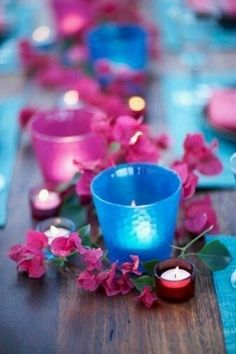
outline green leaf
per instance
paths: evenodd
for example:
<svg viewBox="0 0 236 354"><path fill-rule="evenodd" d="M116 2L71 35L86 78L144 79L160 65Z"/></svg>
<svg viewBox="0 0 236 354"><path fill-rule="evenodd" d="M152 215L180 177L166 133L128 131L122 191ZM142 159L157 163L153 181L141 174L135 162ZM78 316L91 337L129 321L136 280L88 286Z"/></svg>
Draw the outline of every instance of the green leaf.
<svg viewBox="0 0 236 354"><path fill-rule="evenodd" d="M146 273L148 273L148 274L153 276L154 274L154 268L157 263L159 263L159 260L155 259L153 260L147 261L142 263L143 266Z"/></svg>
<svg viewBox="0 0 236 354"><path fill-rule="evenodd" d="M109 151L110 153L114 153L120 150L121 146L118 142L112 142L109 147Z"/></svg>
<svg viewBox="0 0 236 354"><path fill-rule="evenodd" d="M226 247L219 241L217 240L213 240L205 245L198 253L197 251L197 256L211 269L209 270L215 271L220 270L226 267L230 262L232 258L230 253Z"/></svg>
<svg viewBox="0 0 236 354"><path fill-rule="evenodd" d="M82 206L79 204L79 200L77 196L73 194L67 197L61 207L59 213L60 216L68 218L72 220L75 224L77 229L82 226L86 224L87 220L87 213L86 208Z"/></svg>
<svg viewBox="0 0 236 354"><path fill-rule="evenodd" d="M91 226L92 225L88 224L84 226L78 230L79 233L82 241L82 245L85 246L90 247L92 246L91 237Z"/></svg>
<svg viewBox="0 0 236 354"><path fill-rule="evenodd" d="M57 257L56 256L53 260L53 264L55 264L57 268L63 268L65 264L66 260L65 258Z"/></svg>
<svg viewBox="0 0 236 354"><path fill-rule="evenodd" d="M152 289L154 286L154 282L152 277L147 275L145 275L140 277L139 277L135 279L131 279L131 280L135 287L138 291L142 291L145 286L150 286Z"/></svg>

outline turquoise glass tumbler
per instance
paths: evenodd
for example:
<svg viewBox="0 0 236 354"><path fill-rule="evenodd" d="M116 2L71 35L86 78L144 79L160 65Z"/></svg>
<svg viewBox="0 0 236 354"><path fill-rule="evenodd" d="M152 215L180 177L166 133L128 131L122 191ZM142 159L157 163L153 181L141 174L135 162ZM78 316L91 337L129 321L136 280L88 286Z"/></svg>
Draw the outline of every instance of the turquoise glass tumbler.
<svg viewBox="0 0 236 354"><path fill-rule="evenodd" d="M142 261L154 259L165 259L169 257L171 252L171 246L173 239L176 223L178 208L181 196L181 182L180 178L174 171L154 164L144 163L134 163L129 164L124 164L109 168L96 175L91 184L91 190L99 221L110 261L116 261L123 262L130 259L129 255L138 255Z"/></svg>

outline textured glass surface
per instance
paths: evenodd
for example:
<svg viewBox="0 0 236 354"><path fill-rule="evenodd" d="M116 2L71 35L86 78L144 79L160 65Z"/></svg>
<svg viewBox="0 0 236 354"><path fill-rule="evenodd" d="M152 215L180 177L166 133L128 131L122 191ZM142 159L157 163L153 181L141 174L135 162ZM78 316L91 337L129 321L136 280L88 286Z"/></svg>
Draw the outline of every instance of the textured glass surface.
<svg viewBox="0 0 236 354"><path fill-rule="evenodd" d="M181 192L181 183L179 177L175 172L152 164L138 163L134 164L122 165L110 168L104 171L95 177L91 186L92 193L104 239L109 252L109 258L113 261L117 260L122 261L129 259L129 255L138 254L142 260L147 260L155 258L164 259L170 256L171 248L176 222L177 213Z"/></svg>
<svg viewBox="0 0 236 354"><path fill-rule="evenodd" d="M80 109L56 110L45 112L38 112L33 119L30 128L31 137L35 154L45 180L47 182L53 185L70 180L78 170L74 163L74 160L81 162L88 160L92 161L103 157L105 152L105 147L100 137L93 133L90 129L93 111L83 108Z"/></svg>
<svg viewBox="0 0 236 354"><path fill-rule="evenodd" d="M93 62L99 59L108 59L114 64L125 64L134 69L142 69L145 67L147 59L147 44L146 33L141 27L133 25L119 25L110 23L97 27L91 31L88 37L88 43L91 59Z"/></svg>

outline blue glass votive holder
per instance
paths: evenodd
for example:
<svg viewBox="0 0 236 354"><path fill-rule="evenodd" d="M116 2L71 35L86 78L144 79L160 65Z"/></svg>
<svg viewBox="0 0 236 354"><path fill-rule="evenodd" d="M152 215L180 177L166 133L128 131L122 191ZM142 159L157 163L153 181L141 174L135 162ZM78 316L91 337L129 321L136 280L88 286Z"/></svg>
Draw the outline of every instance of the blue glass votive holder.
<svg viewBox="0 0 236 354"><path fill-rule="evenodd" d="M126 24L106 23L91 30L88 35L88 49L91 63L98 77L102 81L111 81L116 75L117 77L129 73L134 75L137 73L145 71L148 57L148 44L146 31L140 26L133 24ZM99 63L107 64L107 68L104 69L104 64L101 72L98 71Z"/></svg>
<svg viewBox="0 0 236 354"><path fill-rule="evenodd" d="M174 171L154 164L144 163L132 163L120 165L106 169L97 175L93 180L91 184L91 190L99 221L110 260L122 262L128 260L130 255L138 255L142 261L154 259L165 259L170 256L172 243L176 224L177 215L181 194L181 182L180 178Z"/></svg>

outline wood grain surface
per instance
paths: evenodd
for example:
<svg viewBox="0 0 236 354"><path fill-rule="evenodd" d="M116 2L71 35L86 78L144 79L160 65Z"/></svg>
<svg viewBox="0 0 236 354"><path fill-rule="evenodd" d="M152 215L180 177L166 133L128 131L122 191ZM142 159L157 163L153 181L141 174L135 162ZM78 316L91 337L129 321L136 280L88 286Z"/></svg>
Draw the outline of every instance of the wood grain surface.
<svg viewBox="0 0 236 354"><path fill-rule="evenodd" d="M31 219L28 201L29 189L38 183L41 179L31 148L24 136L21 142L16 163L8 210L8 221L5 229L0 231L0 354L115 354L224 354L225 350L220 317L211 275L210 273L198 265L195 297L186 303L180 304L163 303L149 310L134 302L133 295L108 298L102 293L96 293L90 294L80 290L76 286L73 278L68 274L61 275L51 270L42 280L31 280L16 272L15 264L6 257L7 251L12 244L23 242L26 229L34 226ZM236 193L232 191L211 191L212 196L219 220L221 233L236 235L236 222L235 215ZM5 97L21 90L23 85L21 77L6 77L1 79L0 90L0 97ZM152 103L153 126L156 130L156 118L163 118L159 96L158 81L154 81L149 93L149 99ZM177 68L175 59L167 56L161 69ZM224 62L225 56L216 56L216 63ZM37 100L41 96L37 94Z"/></svg>
<svg viewBox="0 0 236 354"><path fill-rule="evenodd" d="M134 302L133 295L122 297L108 298L100 293L90 294L77 289L74 280L71 276L58 274L52 271L47 274L42 280L31 280L22 275L16 273L15 264L6 258L6 252L12 244L23 241L26 228L33 227L28 204L28 192L31 187L39 182L40 178L30 145L24 139L19 150L9 204L8 222L6 228L0 232L0 336L0 353L5 354L57 353L61 354L94 353L165 353L217 353L221 354L225 352L220 318L211 276L208 272L198 267L195 298L184 304L172 304L164 303L151 310L146 309ZM236 197L235 192L230 191L212 192L214 202L219 218L221 231L227 234L236 234L234 208Z"/></svg>

